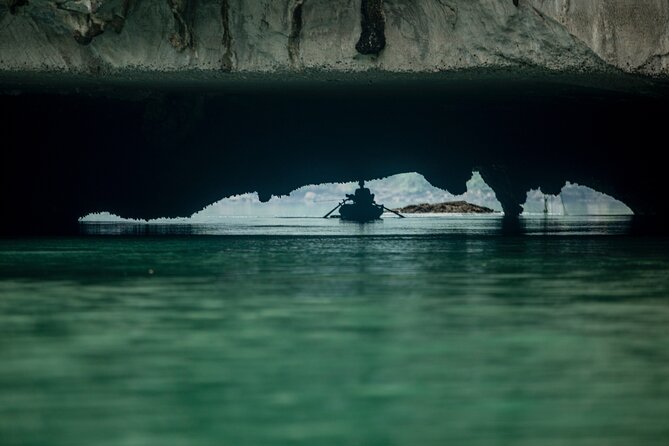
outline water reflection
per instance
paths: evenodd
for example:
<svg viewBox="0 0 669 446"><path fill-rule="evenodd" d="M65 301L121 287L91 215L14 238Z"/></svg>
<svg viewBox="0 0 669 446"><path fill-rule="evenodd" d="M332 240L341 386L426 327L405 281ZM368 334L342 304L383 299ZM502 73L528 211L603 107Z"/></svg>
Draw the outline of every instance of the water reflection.
<svg viewBox="0 0 669 446"><path fill-rule="evenodd" d="M166 224L146 223L81 223L80 228L83 235L243 235L302 236L395 236L408 235L481 236L554 235L618 235L646 233L650 229L658 229L665 226L649 220L640 221L639 217L622 216L522 216L518 218L499 216L424 216L401 219L389 217L377 222L363 224L341 221L337 219L307 218L225 217L216 223L185 224L181 223Z"/></svg>

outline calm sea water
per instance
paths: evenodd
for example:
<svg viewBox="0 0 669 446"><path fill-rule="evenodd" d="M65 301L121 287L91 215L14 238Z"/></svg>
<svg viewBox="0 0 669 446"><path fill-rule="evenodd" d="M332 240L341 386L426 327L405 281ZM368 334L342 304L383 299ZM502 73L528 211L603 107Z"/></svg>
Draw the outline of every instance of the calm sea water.
<svg viewBox="0 0 669 446"><path fill-rule="evenodd" d="M0 239L0 445L542 445L657 445L669 443L669 238L628 236L629 220L622 218L528 218L514 226L497 217L397 218L365 226L323 219L228 219L213 225L86 225L80 238Z"/></svg>

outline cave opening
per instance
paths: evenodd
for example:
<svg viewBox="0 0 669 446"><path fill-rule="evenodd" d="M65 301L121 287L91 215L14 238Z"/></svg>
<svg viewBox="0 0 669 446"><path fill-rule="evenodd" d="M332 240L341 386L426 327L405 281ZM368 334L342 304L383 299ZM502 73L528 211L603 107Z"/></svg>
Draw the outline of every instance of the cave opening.
<svg viewBox="0 0 669 446"><path fill-rule="evenodd" d="M624 85L588 77L516 78L510 74L469 74L379 78L371 74L346 82L328 78L268 81L239 78L217 83L168 79L155 85L74 85L56 82L48 88L26 82L7 82L0 98L1 125L6 148L3 152L2 201L5 214L2 231L7 233L76 230L77 219L90 213L105 211L128 218L144 220L190 216L224 197L257 191L260 201L287 194L303 185L352 181L362 178L382 178L402 172L420 172L430 184L454 195L464 194L473 170L491 187L506 216L521 215L529 190L557 196L567 182L592 188L626 204L634 214L666 214L666 209L657 199L665 190L660 163L651 162L660 130L667 90L663 84L649 85L642 95Z"/></svg>
<svg viewBox="0 0 669 446"><path fill-rule="evenodd" d="M104 210L83 216L78 220L83 223L111 223L115 222L169 224L212 224L229 217L267 217L320 218L347 194L353 193L358 184L354 182L314 184L302 186L283 196L273 196L263 203L255 191L223 198L188 216L172 218L159 218L148 220L128 219ZM419 211L418 215L445 214L438 205L452 202L455 207L447 211L458 215L479 211L502 216L502 207L493 190L485 182L476 170L467 182L467 190L463 194L455 195L432 185L418 172L407 172L365 182L378 202L398 211L405 207L431 205ZM539 189L528 191L522 215L566 216L607 215L631 215L632 211L622 202L585 186L567 183L556 196L545 194ZM470 210L464 209L465 204L474 206Z"/></svg>

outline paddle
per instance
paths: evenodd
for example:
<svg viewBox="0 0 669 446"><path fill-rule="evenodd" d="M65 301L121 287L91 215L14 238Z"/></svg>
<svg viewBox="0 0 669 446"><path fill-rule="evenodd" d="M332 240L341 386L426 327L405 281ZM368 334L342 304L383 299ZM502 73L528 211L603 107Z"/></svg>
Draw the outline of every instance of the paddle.
<svg viewBox="0 0 669 446"><path fill-rule="evenodd" d="M331 214L344 204L349 199L344 199L343 201L339 203L336 207L326 214L323 218L328 218L330 215Z"/></svg>
<svg viewBox="0 0 669 446"><path fill-rule="evenodd" d="M398 212L395 211L384 206L384 205L380 205L382 206L384 210L391 212L395 214L401 218L405 218L405 216L404 216Z"/></svg>

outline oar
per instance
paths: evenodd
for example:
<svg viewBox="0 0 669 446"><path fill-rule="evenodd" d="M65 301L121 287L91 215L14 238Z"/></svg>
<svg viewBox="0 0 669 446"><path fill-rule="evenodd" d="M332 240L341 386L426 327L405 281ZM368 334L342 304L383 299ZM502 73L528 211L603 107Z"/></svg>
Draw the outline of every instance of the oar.
<svg viewBox="0 0 669 446"><path fill-rule="evenodd" d="M391 212L395 214L401 218L405 218L405 216L404 216L398 212L395 211L384 206L384 205L380 205L382 206L384 210Z"/></svg>
<svg viewBox="0 0 669 446"><path fill-rule="evenodd" d="M347 200L343 200L343 201L339 203L336 207L326 214L323 218L328 218L330 215L331 214L344 204Z"/></svg>

